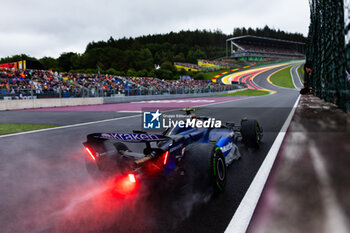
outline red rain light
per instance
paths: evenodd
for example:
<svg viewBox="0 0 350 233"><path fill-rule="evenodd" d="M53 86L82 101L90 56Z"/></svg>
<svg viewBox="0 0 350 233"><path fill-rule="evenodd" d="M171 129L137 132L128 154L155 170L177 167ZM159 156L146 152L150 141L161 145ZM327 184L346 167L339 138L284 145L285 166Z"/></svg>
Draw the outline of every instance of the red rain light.
<svg viewBox="0 0 350 233"><path fill-rule="evenodd" d="M85 147L85 149L94 161L97 159L95 157L89 148L87 147Z"/></svg>
<svg viewBox="0 0 350 233"><path fill-rule="evenodd" d="M169 153L169 151L166 151L164 157L164 165L166 165Z"/></svg>
<svg viewBox="0 0 350 233"><path fill-rule="evenodd" d="M130 173L121 177L117 177L115 180L113 191L114 189L114 191L117 196L121 195L122 196L129 196L135 194L135 193L137 190L137 186L135 174Z"/></svg>
<svg viewBox="0 0 350 233"><path fill-rule="evenodd" d="M136 181L135 175L133 174L128 174L129 180L131 183L135 183Z"/></svg>

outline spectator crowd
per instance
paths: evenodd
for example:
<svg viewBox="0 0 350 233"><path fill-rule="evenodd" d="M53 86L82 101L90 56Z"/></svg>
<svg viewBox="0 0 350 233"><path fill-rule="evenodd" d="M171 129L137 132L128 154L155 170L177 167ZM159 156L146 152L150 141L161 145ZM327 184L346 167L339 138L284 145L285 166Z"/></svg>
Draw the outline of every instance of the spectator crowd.
<svg viewBox="0 0 350 233"><path fill-rule="evenodd" d="M32 94L43 97L57 97L61 95L65 97L108 96L116 94L130 95L153 94L160 94L187 93L194 90L200 92L200 91L221 90L229 88L225 85L214 83L209 80L194 80L190 79L178 80L161 80L157 78L147 77L126 77L111 75L85 74L75 73L59 73L46 70L30 70L8 69L0 69L0 99L4 96L11 96L22 94L30 95Z"/></svg>
<svg viewBox="0 0 350 233"><path fill-rule="evenodd" d="M285 55L292 56L290 55L298 56L302 56L303 54L294 49L286 47L259 46L258 45L246 44L241 43L238 45L242 48L237 50L240 52L261 53L266 53L278 55Z"/></svg>

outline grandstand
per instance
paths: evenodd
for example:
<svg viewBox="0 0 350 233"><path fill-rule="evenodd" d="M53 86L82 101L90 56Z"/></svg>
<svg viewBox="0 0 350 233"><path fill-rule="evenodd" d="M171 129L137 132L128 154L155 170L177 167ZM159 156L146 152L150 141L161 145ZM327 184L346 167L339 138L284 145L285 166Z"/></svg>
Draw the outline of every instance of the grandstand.
<svg viewBox="0 0 350 233"><path fill-rule="evenodd" d="M121 95L129 96L130 95L150 95L173 94L183 94L208 92L225 91L238 88L236 85L229 86L217 83L213 83L209 80L193 80L188 78L184 78L180 80L165 80L149 77L126 77L104 74L59 73L46 70L25 70L10 68L0 68L0 99L16 99L22 96L42 98L67 97L95 97Z"/></svg>
<svg viewBox="0 0 350 233"><path fill-rule="evenodd" d="M244 36L234 37L226 40L226 57L235 59L239 60L258 61L262 61L267 58L278 59L301 59L305 58L304 53L305 44L303 43L284 40L262 37L246 35ZM230 49L230 55L228 54Z"/></svg>

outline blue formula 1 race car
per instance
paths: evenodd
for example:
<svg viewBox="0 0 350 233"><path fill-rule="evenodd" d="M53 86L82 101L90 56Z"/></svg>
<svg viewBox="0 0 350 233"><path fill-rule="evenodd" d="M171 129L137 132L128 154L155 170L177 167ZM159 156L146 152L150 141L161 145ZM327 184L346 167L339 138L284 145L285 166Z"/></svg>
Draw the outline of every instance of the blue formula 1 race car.
<svg viewBox="0 0 350 233"><path fill-rule="evenodd" d="M109 176L120 177L130 183L146 183L149 181L161 180L165 184L164 179L175 180L180 180L198 191L203 191L206 189L220 191L224 190L227 178L226 168L233 162L241 157L237 144L242 141L247 147L258 148L263 135L262 129L256 120L246 119L242 119L240 126L229 122L222 126L218 127L199 128L190 126L186 127L175 126L167 129L161 134L150 134L140 131L133 131L133 133L96 133L87 135L87 141L83 143L86 151L86 166L89 173L94 177L100 178ZM138 153L131 151L125 143L144 143L145 146L142 153ZM205 121L211 119L207 117L197 117L190 112L194 109L185 109L187 114L196 121Z"/></svg>

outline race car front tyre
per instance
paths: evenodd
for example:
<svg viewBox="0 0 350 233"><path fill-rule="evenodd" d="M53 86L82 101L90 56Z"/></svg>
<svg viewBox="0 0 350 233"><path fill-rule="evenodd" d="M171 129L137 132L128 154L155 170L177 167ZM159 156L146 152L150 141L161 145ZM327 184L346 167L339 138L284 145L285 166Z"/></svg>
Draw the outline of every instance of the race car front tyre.
<svg viewBox="0 0 350 233"><path fill-rule="evenodd" d="M208 144L200 143L195 143L197 144L192 144L186 147L184 158L185 175L188 183L194 191L201 192L211 191L220 192L224 190L226 183L227 177L225 160L223 155L219 147L212 143Z"/></svg>
<svg viewBox="0 0 350 233"><path fill-rule="evenodd" d="M260 145L260 143L262 136L262 130L257 121L258 120L248 119L243 119L241 122L241 132L243 143L248 147L258 149Z"/></svg>

